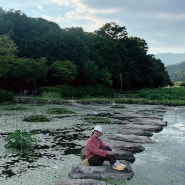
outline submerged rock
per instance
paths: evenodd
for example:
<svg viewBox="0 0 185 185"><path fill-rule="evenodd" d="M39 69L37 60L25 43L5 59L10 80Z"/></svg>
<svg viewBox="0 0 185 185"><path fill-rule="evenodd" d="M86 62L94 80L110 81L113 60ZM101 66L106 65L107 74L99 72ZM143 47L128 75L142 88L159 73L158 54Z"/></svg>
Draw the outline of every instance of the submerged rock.
<svg viewBox="0 0 185 185"><path fill-rule="evenodd" d="M131 179L134 175L134 173L128 162L124 161L120 161L123 163L127 166L128 172L114 170L111 166L108 161L106 161L100 166L85 166L81 164L78 164L72 167L71 171L68 174L68 176L74 179Z"/></svg>

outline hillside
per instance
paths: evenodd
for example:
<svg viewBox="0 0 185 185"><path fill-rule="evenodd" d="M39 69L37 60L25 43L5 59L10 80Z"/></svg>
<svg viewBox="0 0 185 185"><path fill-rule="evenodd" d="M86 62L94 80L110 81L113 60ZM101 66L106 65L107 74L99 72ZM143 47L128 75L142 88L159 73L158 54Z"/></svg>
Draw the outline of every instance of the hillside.
<svg viewBox="0 0 185 185"><path fill-rule="evenodd" d="M166 67L167 72L168 70L169 75L176 73L180 71L185 70L185 61L180 63L179 63L167 66Z"/></svg>
<svg viewBox="0 0 185 185"><path fill-rule="evenodd" d="M170 76L170 77L173 83L174 82L179 82L180 81L185 82L185 70L181 71L175 73L171 75Z"/></svg>
<svg viewBox="0 0 185 185"><path fill-rule="evenodd" d="M7 12L0 8L0 51L4 51L0 53L0 88L10 90L16 82L16 92L20 89L37 89L43 86L49 86L66 85L75 87L94 86L102 85L108 88L119 90L122 88L127 89L154 88L166 86L171 84L167 71L161 61L157 59L152 55L147 55L148 47L146 41L137 37L128 37L127 31L125 26L120 26L113 22L107 23L93 33L84 32L82 28L78 27L74 27L62 29L56 24L41 18L32 18L19 11L12 10ZM7 65L3 66L6 60ZM115 30L113 34L111 30Z"/></svg>
<svg viewBox="0 0 185 185"><path fill-rule="evenodd" d="M171 80L174 82L181 81L185 81L185 61L177 64L166 66L166 69L169 75Z"/></svg>

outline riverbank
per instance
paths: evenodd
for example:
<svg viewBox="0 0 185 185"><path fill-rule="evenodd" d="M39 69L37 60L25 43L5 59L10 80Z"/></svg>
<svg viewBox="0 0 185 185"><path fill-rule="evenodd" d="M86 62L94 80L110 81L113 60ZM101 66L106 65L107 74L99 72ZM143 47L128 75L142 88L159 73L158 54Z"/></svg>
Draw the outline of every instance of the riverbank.
<svg viewBox="0 0 185 185"><path fill-rule="evenodd" d="M116 98L93 98L73 99L63 99L47 98L43 98L40 96L15 96L15 99L16 103L21 103L40 104L69 104L73 103L86 104L132 104L151 105L157 105L176 106L185 106L185 101L183 100L174 100L176 99L167 100L163 99L159 100L153 100L141 98L124 97Z"/></svg>

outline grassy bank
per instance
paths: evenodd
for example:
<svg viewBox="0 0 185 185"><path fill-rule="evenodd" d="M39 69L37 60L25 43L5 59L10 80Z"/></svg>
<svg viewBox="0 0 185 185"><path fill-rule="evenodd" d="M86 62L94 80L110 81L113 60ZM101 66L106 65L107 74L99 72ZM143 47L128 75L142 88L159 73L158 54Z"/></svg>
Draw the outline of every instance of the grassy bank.
<svg viewBox="0 0 185 185"><path fill-rule="evenodd" d="M86 104L90 104L94 103L99 104L110 104L114 103L119 104L153 104L173 106L185 106L185 89L184 87L181 87L177 88L167 88L149 89L145 89L134 91L123 91L120 93L115 93L114 96L110 97L95 97L77 98L65 99L56 97L51 94L47 98L45 97L40 96L34 97L36 96L30 97L16 97L17 100L22 100L23 103L27 103L54 104L59 104L70 103L74 102Z"/></svg>
<svg viewBox="0 0 185 185"><path fill-rule="evenodd" d="M129 104L159 104L173 106L184 106L185 104L185 89L184 87L180 87L178 88L167 88L149 89L145 89L134 91L124 91L121 93L119 93L115 94L114 98L110 99L111 98L89 98L79 99L78 102L83 103L110 103L112 102L120 104L124 103Z"/></svg>

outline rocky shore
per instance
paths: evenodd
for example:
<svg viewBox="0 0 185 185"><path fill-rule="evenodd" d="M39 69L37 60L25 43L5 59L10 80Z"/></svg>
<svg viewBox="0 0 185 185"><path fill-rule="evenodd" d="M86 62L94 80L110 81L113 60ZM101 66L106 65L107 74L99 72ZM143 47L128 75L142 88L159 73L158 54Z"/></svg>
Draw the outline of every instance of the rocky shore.
<svg viewBox="0 0 185 185"><path fill-rule="evenodd" d="M148 143L146 144L151 144L155 143L151 137L154 133L162 131L163 127L167 126L167 123L158 118L148 115L137 114L132 112L126 112L123 110L117 109L113 111L107 111L100 114L109 114L109 117L116 118L120 125L119 130L114 134L109 135L107 140L105 142L111 147L115 149L116 153L116 157L122 162L127 165L127 168L131 171L127 173L113 170L108 162L104 162L102 166L95 167L91 166L85 166L80 163L72 167L71 171L68 174L69 177L75 180L70 180L63 182L58 183L57 185L65 185L69 184L84 185L103 185L107 183L100 181L96 180L109 179L130 179L135 175L130 165L136 160L134 154L145 151L143 144ZM81 153L81 160L85 159L85 147L83 147Z"/></svg>

